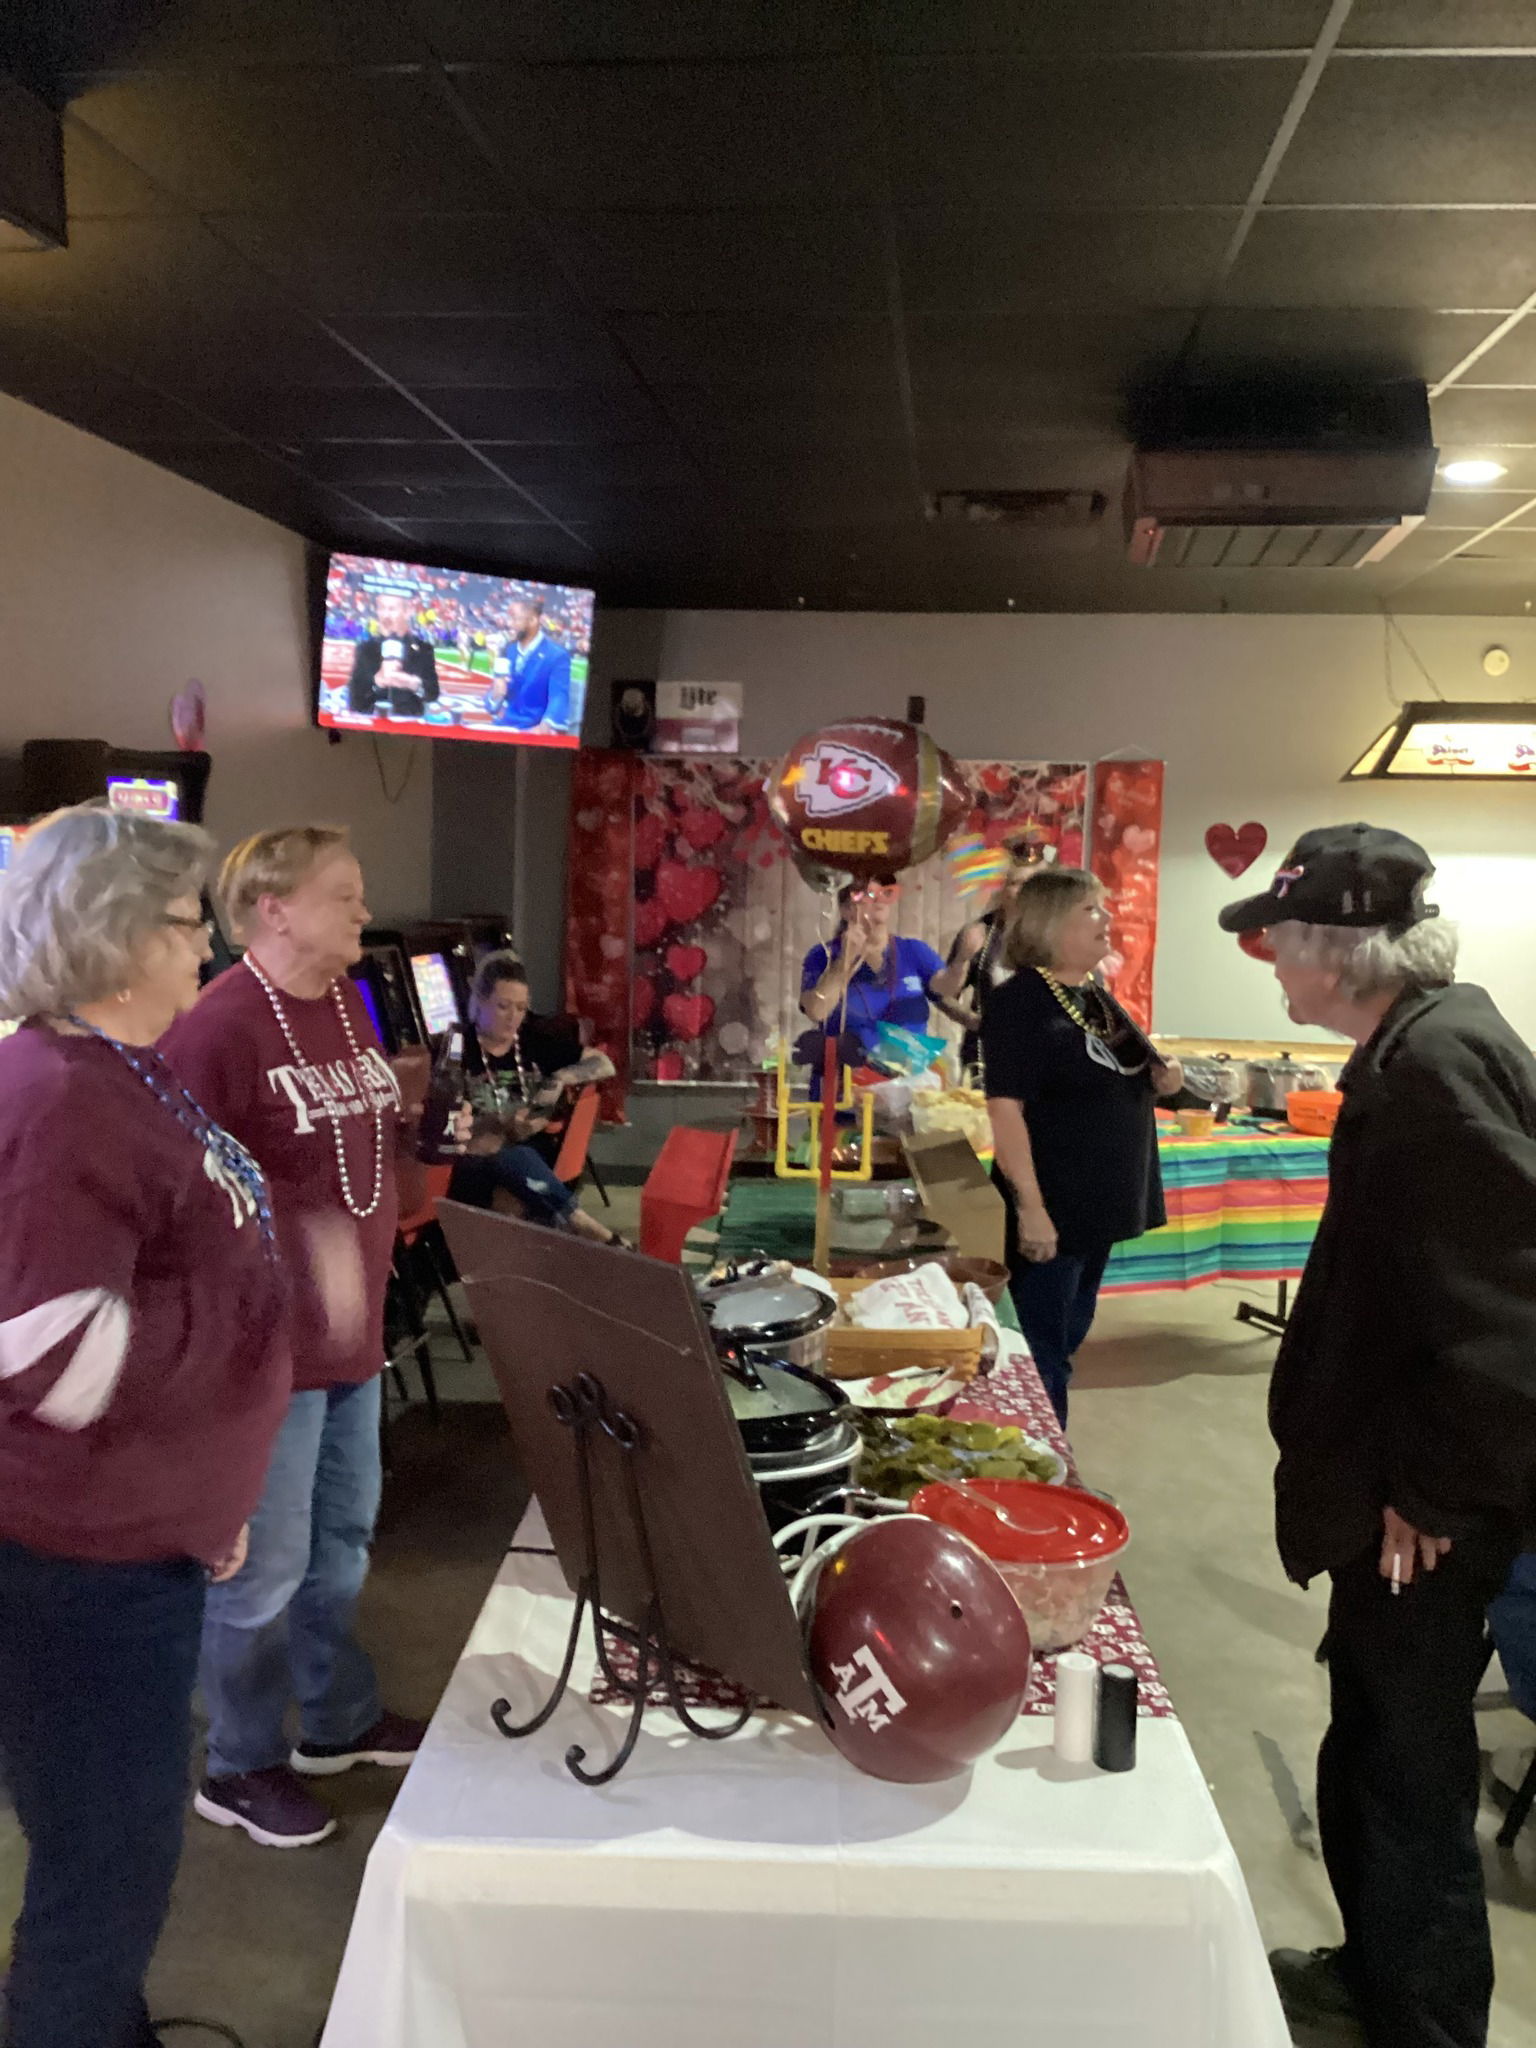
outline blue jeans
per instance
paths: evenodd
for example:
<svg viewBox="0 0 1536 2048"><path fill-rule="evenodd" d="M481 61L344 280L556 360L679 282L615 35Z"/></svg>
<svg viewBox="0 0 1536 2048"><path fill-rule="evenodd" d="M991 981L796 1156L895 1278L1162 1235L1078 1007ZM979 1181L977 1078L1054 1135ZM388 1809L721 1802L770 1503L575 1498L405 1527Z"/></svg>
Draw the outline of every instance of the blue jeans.
<svg viewBox="0 0 1536 2048"><path fill-rule="evenodd" d="M1514 1703L1525 1716L1536 1721L1536 1553L1527 1552L1516 1558L1503 1591L1489 1604L1488 1620Z"/></svg>
<svg viewBox="0 0 1536 2048"><path fill-rule="evenodd" d="M189 1560L152 1564L100 1564L58 1559L0 1542L0 1750L30 1856L7 1993L8 2048L135 2048L154 2043L143 1998L144 1976L166 1915L181 1847L191 1745L191 1702L206 1587L203 1567Z"/></svg>
<svg viewBox="0 0 1536 2048"><path fill-rule="evenodd" d="M493 1194L500 1188L515 1197L535 1222L552 1226L563 1221L576 1206L576 1194L556 1177L548 1163L533 1146L506 1144L495 1154L461 1159L455 1166L450 1187L452 1199L483 1208L493 1207Z"/></svg>
<svg viewBox="0 0 1536 2048"><path fill-rule="evenodd" d="M1013 1265L1008 1286L1022 1331L1059 1421L1065 1428L1068 1408L1068 1390L1075 1354L1088 1335L1096 1313L1098 1293L1111 1248L1107 1245L1086 1251L1060 1252L1050 1262L1032 1263L1020 1257Z"/></svg>
<svg viewBox="0 0 1536 2048"><path fill-rule="evenodd" d="M291 1698L299 1702L300 1740L329 1745L349 1745L379 1718L381 1707L373 1666L351 1633L355 1606L367 1574L369 1549L380 1498L380 1379L295 1393L274 1445L263 1496L251 1520L249 1558L234 1580L209 1589L199 1679L209 1718L208 1775L214 1778L262 1770L285 1762L290 1752L284 1721Z"/></svg>

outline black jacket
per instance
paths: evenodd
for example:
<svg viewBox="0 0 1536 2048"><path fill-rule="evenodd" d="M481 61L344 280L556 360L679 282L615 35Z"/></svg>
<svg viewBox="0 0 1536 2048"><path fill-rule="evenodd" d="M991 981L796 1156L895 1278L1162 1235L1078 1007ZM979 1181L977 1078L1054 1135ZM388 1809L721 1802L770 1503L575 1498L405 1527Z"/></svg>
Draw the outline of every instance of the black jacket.
<svg viewBox="0 0 1536 2048"><path fill-rule="evenodd" d="M377 681L383 658L384 640L371 637L359 643L355 651L348 692L349 710L359 714L372 714L383 696L402 699L418 693L423 704L437 701L440 691L433 646L420 636L406 636L397 641L402 650L399 659L400 670L410 678L409 686L390 691L380 691ZM417 707L401 701L389 707L406 712Z"/></svg>
<svg viewBox="0 0 1536 2048"><path fill-rule="evenodd" d="M1281 1454L1276 1479L1278 1545L1288 1574L1302 1583L1380 1543L1382 1509L1389 1505L1426 1533L1458 1538L1485 1531L1526 1541L1536 1529L1536 1061L1483 990L1462 985L1402 996L1340 1077L1345 1099L1332 1144L1329 1197L1275 1368L1269 1421Z"/></svg>

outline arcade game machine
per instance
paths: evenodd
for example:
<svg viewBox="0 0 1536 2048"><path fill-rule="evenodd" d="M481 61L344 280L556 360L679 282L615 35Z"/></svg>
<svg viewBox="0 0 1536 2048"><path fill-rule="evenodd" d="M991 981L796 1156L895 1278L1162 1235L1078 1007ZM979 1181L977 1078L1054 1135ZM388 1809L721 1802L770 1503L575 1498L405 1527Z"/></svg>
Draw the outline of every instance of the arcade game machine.
<svg viewBox="0 0 1536 2048"><path fill-rule="evenodd" d="M477 962L465 923L459 920L427 920L405 927L403 936L419 998L430 1034L435 1038L456 1023L468 1023L473 980Z"/></svg>
<svg viewBox="0 0 1536 2048"><path fill-rule="evenodd" d="M430 1045L432 1037L417 990L403 936L399 931L371 928L363 935L364 951L361 959L349 970L387 1055L392 1057L408 1049Z"/></svg>
<svg viewBox="0 0 1536 2048"><path fill-rule="evenodd" d="M153 750L117 748L101 740L45 739L25 743L21 763L22 801L29 820L62 807L105 797L113 808L166 820L202 824L212 762L208 752L177 749ZM205 983L233 964L238 956L226 940L210 895L204 891L203 904L213 946L212 957L202 972Z"/></svg>

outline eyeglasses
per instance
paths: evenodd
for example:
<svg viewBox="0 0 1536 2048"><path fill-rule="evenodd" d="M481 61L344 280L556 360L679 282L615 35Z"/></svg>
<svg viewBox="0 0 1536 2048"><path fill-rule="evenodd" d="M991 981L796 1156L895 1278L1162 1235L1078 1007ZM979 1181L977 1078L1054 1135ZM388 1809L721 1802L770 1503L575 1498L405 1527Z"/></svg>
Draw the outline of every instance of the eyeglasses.
<svg viewBox="0 0 1536 2048"><path fill-rule="evenodd" d="M215 928L212 921L201 917L189 918L167 913L159 920L163 926L200 934L211 943L215 935Z"/></svg>

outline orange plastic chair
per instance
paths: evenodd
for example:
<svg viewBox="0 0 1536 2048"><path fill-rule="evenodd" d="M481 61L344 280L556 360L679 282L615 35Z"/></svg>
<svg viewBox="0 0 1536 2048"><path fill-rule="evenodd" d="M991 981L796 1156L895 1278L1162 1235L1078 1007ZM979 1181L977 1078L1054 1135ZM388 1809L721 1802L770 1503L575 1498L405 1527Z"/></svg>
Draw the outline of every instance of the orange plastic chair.
<svg viewBox="0 0 1536 2048"><path fill-rule="evenodd" d="M440 1301L467 1362L474 1358L474 1349L451 1296L452 1267L437 1219L436 1203L448 1195L453 1170L452 1163L424 1167L427 1196L421 1209L399 1221L394 1250L392 1284L399 1311L410 1335L407 1349L415 1353L430 1416L438 1419L439 1403L425 1318L426 1301L434 1292ZM395 1385L403 1387L397 1359L390 1360Z"/></svg>
<svg viewBox="0 0 1536 2048"><path fill-rule="evenodd" d="M734 1130L723 1133L679 1125L670 1131L641 1191L640 1249L645 1255L680 1264L688 1231L722 1211L739 1133Z"/></svg>
<svg viewBox="0 0 1536 2048"><path fill-rule="evenodd" d="M599 1091L595 1085L590 1083L583 1086L576 1095L562 1136L559 1150L552 1169L556 1178L567 1185L573 1185L579 1181L588 1164L588 1149L600 1107Z"/></svg>

